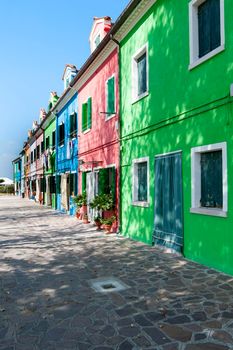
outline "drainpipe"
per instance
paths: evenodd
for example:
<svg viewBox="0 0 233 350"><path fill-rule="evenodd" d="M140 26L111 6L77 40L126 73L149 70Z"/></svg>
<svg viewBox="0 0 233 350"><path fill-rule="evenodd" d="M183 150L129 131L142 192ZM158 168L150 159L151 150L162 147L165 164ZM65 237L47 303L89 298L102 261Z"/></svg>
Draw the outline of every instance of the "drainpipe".
<svg viewBox="0 0 233 350"><path fill-rule="evenodd" d="M120 121L120 115L121 117L120 108L120 103L121 99L120 94L120 43L114 38L113 34L110 34L110 40L111 40L117 45L118 53L118 107L118 152L119 156L118 163L119 161L118 172L117 180L118 196L118 211L117 209L118 215L118 221L117 234L121 233L120 232L121 224L121 193L120 195L121 187L121 154L120 135L121 130Z"/></svg>

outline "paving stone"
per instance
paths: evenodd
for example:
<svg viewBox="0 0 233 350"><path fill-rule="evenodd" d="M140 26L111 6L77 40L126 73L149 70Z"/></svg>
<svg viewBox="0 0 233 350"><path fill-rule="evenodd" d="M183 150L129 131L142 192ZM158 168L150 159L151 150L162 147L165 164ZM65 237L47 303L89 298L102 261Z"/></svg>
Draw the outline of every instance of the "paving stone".
<svg viewBox="0 0 233 350"><path fill-rule="evenodd" d="M206 337L207 337L205 333L198 333L194 335L194 340L196 341L206 339Z"/></svg>
<svg viewBox="0 0 233 350"><path fill-rule="evenodd" d="M127 340L125 341L119 345L118 350L132 350L134 346L128 341Z"/></svg>
<svg viewBox="0 0 233 350"><path fill-rule="evenodd" d="M192 335L192 332L179 326L175 325L172 325L164 324L161 326L161 330L172 339L177 340L183 342L187 342L191 339Z"/></svg>
<svg viewBox="0 0 233 350"><path fill-rule="evenodd" d="M233 346L233 339L231 335L225 331L221 330L216 330L218 331L214 331L213 335L212 333L212 338L222 342L225 344L227 343L231 343Z"/></svg>
<svg viewBox="0 0 233 350"><path fill-rule="evenodd" d="M192 344L186 346L185 349L186 350L227 350L230 348L227 346L221 345L215 344L217 343L213 343L207 342L209 343Z"/></svg>
<svg viewBox="0 0 233 350"><path fill-rule="evenodd" d="M143 349L151 346L151 343L144 335L140 334L138 336L132 339L136 346L141 348Z"/></svg>
<svg viewBox="0 0 233 350"><path fill-rule="evenodd" d="M139 334L140 332L140 328L135 326L126 326L119 329L119 334L123 336L129 337L133 337Z"/></svg>
<svg viewBox="0 0 233 350"><path fill-rule="evenodd" d="M152 327L150 328L144 328L144 330L151 338L157 345L162 345L171 342L166 336L163 332L161 332L158 328L154 327L152 329Z"/></svg>
<svg viewBox="0 0 233 350"><path fill-rule="evenodd" d="M115 335L115 329L111 326L109 325L105 327L101 332L101 334L108 338L109 338Z"/></svg>
<svg viewBox="0 0 233 350"><path fill-rule="evenodd" d="M146 318L142 315L137 315L133 317L135 318L134 319L137 324L141 326L153 326L153 324Z"/></svg>
<svg viewBox="0 0 233 350"><path fill-rule="evenodd" d="M165 321L172 324L184 324L192 321L190 319L187 315L178 315L180 316L172 317L169 318Z"/></svg>
<svg viewBox="0 0 233 350"><path fill-rule="evenodd" d="M201 311L199 311L194 313L190 316L192 316L193 320L198 321L205 321L207 320L207 316L206 316L205 312Z"/></svg>
<svg viewBox="0 0 233 350"><path fill-rule="evenodd" d="M233 288L232 277L226 275L178 257L165 254L156 247L152 247L117 236L113 235L107 237L103 232L96 233L95 226L84 225L74 218L45 208L25 199L0 197L0 222L4 221L6 235L0 230L1 261L0 272L0 349L25 350L76 350L113 349L186 350L187 346L195 346L194 350L224 350L232 346L233 314L232 292ZM130 288L120 293L101 294L94 291L89 284L89 280L103 276L116 277L126 283ZM16 344L15 340L22 341Z"/></svg>
<svg viewBox="0 0 233 350"><path fill-rule="evenodd" d="M116 313L121 317L129 316L130 315L136 313L136 310L130 306L125 306L124 308L116 310Z"/></svg>

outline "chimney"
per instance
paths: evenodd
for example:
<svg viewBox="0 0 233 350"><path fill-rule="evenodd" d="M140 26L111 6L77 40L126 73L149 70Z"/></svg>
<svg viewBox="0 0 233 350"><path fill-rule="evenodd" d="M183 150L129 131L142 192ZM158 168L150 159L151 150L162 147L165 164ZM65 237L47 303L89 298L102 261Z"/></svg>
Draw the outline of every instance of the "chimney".
<svg viewBox="0 0 233 350"><path fill-rule="evenodd" d="M94 17L93 21L94 20L90 36L90 39L89 37L91 52L92 52L97 48L100 43L111 29L113 24L112 23L111 17L107 16L104 17Z"/></svg>

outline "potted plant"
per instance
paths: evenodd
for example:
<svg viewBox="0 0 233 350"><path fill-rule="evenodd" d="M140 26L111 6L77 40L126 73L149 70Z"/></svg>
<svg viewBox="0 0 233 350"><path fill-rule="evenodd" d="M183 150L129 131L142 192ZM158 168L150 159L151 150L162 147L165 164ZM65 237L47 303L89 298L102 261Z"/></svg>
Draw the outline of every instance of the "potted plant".
<svg viewBox="0 0 233 350"><path fill-rule="evenodd" d="M102 224L101 219L101 217L100 216L96 216L94 219L95 224L97 227L97 229L101 229Z"/></svg>
<svg viewBox="0 0 233 350"><path fill-rule="evenodd" d="M112 217L104 219L101 219L101 223L103 224L104 228L106 231L106 233L110 233L112 228L113 223L115 222L116 218L117 217L113 216Z"/></svg>
<svg viewBox="0 0 233 350"><path fill-rule="evenodd" d="M73 202L76 207L76 216L79 220L81 217L80 209L82 206L83 196L84 195L80 194L74 197L73 198Z"/></svg>
<svg viewBox="0 0 233 350"><path fill-rule="evenodd" d="M88 215L86 214L84 214L83 217L83 224L88 224L89 223L88 219Z"/></svg>
<svg viewBox="0 0 233 350"><path fill-rule="evenodd" d="M73 198L73 202L76 206L76 217L82 219L87 213L87 203L86 192L82 192L84 193L80 194Z"/></svg>

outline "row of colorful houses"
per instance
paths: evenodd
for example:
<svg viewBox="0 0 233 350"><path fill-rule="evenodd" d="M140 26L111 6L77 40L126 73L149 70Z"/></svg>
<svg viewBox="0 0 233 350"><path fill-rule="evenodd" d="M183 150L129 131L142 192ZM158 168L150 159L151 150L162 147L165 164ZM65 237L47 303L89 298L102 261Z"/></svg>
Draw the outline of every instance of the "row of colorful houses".
<svg viewBox="0 0 233 350"><path fill-rule="evenodd" d="M118 232L133 239L182 253L187 258L228 273L233 273L233 115L232 105L233 87L233 34L230 15L233 9L232 0L132 0L114 24L109 17L95 18L90 37L91 54L79 71L72 65L66 65L63 77L65 88L61 98L52 93L48 112L41 111L40 122L35 124L19 157L14 161L16 191L56 209L74 214L75 209L72 203L73 196L86 190L89 203L99 192L104 183L105 190L114 188L118 227Z"/></svg>

